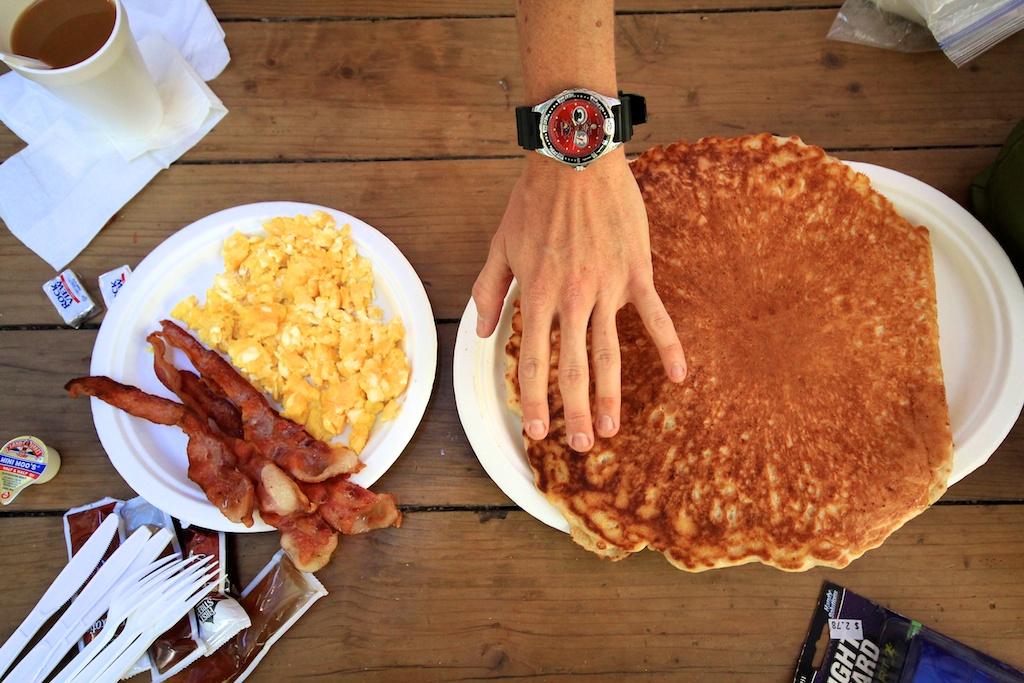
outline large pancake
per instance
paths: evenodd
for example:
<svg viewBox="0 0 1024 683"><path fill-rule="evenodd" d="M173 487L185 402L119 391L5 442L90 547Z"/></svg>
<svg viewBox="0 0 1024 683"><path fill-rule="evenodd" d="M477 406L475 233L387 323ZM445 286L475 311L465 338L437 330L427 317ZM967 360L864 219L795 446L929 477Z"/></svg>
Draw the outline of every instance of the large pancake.
<svg viewBox="0 0 1024 683"><path fill-rule="evenodd" d="M551 430L539 443L523 437L537 486L569 521L573 539L592 551L615 560L647 547L660 551L678 568L693 571L757 561L793 572L819 565L844 567L942 496L952 464L952 445L939 351L934 275L928 230L908 224L860 173L797 139L759 135L732 139L712 138L650 149L632 164L648 209L656 285L674 320L688 359L689 377L679 386L666 380L658 355L633 308L622 309L617 320L622 348L622 427L613 439L599 439L590 453L580 455L568 448L557 381L557 330L550 383ZM517 311L507 348L509 404L518 409L517 359L522 325Z"/></svg>

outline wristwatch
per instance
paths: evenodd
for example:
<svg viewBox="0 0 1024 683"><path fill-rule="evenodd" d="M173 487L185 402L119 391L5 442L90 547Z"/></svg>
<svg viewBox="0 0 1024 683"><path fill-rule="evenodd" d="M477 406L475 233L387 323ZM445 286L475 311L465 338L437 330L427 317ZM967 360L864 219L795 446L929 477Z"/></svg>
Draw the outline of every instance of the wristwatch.
<svg viewBox="0 0 1024 683"><path fill-rule="evenodd" d="M553 98L538 105L517 107L516 112L518 141L523 148L535 151L583 171L586 166L631 139L633 126L646 122L647 118L645 97L619 92L617 100L586 89L576 88L561 92Z"/></svg>

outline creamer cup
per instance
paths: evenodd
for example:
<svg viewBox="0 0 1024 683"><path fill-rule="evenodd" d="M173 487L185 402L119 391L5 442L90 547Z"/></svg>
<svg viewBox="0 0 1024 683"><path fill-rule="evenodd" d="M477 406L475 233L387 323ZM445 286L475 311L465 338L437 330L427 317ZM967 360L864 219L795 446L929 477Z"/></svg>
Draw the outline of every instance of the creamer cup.
<svg viewBox="0 0 1024 683"><path fill-rule="evenodd" d="M0 450L0 504L6 505L11 503L18 494L30 485L46 483L55 476L60 467L60 458L58 453L35 436L20 436L7 442Z"/></svg>

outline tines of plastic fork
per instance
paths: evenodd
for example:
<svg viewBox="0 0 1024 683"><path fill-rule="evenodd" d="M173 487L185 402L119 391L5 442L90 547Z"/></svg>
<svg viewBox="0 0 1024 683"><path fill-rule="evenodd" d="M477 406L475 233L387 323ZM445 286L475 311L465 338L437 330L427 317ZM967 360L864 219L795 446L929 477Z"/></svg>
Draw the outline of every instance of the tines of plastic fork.
<svg viewBox="0 0 1024 683"><path fill-rule="evenodd" d="M135 612L160 606L158 602L176 583L204 571L205 563L196 562L196 557L176 559L174 555L167 555L149 564L124 581L123 588L110 603L103 629L78 653L75 658L58 673L51 683L65 683L73 679L113 638L121 624L132 617Z"/></svg>
<svg viewBox="0 0 1024 683"><path fill-rule="evenodd" d="M117 682L158 637L172 626L210 592L218 575L218 569L210 564L212 558L205 557L197 562L185 563L183 570L149 586L145 605L137 606L123 621L123 627L102 650L97 652L71 677L64 679L67 683L98 683L102 681ZM115 628L120 624L112 624L109 619L104 629Z"/></svg>

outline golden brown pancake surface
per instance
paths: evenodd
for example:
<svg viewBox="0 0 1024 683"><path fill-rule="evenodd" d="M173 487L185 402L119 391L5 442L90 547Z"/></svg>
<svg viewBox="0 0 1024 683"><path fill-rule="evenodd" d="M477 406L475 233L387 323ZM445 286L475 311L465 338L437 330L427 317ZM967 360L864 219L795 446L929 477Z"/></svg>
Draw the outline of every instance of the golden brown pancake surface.
<svg viewBox="0 0 1024 683"><path fill-rule="evenodd" d="M731 139L713 138L648 150L632 164L648 209L656 286L672 316L687 356L689 375L681 385L665 379L658 355L633 308L622 309L617 319L622 351L622 424L619 434L582 455L567 448L557 378L557 352L553 356L550 382L551 430L545 441L525 441L538 488L568 519L574 540L592 551L615 560L646 547L663 552L676 567L693 571L757 561L791 571L822 565L841 567L873 547L941 496L952 465L952 447L939 352L934 276L928 231L907 223L861 174L797 139L760 135ZM518 406L516 368L521 322L517 312L508 346L510 405Z"/></svg>

